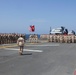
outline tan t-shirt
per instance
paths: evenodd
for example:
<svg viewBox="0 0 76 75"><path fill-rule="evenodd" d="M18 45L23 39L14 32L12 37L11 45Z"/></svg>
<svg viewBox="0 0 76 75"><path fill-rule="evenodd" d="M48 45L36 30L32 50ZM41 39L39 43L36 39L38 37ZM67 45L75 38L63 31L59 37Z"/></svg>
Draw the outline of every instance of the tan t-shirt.
<svg viewBox="0 0 76 75"><path fill-rule="evenodd" d="M21 38L18 38L17 42L18 46L24 46L24 38L20 37Z"/></svg>

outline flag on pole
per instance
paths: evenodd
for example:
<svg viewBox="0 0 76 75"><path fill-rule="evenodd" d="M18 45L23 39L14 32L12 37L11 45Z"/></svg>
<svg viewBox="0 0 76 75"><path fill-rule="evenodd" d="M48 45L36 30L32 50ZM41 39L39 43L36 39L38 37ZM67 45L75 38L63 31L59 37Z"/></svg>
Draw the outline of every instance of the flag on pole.
<svg viewBox="0 0 76 75"><path fill-rule="evenodd" d="M30 25L29 30L30 32L34 32L35 30L35 26L34 25Z"/></svg>

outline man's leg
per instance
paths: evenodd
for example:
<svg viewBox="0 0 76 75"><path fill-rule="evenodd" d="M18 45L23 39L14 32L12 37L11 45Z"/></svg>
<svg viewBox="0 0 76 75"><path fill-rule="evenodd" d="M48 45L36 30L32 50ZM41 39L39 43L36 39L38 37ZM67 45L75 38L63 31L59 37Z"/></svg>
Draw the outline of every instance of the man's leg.
<svg viewBox="0 0 76 75"><path fill-rule="evenodd" d="M19 54L22 55L22 46L20 46L20 49Z"/></svg>
<svg viewBox="0 0 76 75"><path fill-rule="evenodd" d="M23 46L21 46L21 53L23 53Z"/></svg>

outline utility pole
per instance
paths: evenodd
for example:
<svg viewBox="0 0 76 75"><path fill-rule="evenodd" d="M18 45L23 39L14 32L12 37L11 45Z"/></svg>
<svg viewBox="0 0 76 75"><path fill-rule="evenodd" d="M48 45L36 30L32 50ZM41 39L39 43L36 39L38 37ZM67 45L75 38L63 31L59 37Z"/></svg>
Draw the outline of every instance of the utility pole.
<svg viewBox="0 0 76 75"><path fill-rule="evenodd" d="M50 41L50 36L51 32L51 28L50 26L49 37L49 43Z"/></svg>

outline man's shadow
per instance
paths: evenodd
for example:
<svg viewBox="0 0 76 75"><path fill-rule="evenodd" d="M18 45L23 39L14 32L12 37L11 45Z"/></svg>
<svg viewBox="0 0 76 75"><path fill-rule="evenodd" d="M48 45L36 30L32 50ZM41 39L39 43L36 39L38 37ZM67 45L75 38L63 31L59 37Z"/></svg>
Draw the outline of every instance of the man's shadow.
<svg viewBox="0 0 76 75"><path fill-rule="evenodd" d="M22 55L32 55L32 53L22 53Z"/></svg>

